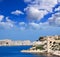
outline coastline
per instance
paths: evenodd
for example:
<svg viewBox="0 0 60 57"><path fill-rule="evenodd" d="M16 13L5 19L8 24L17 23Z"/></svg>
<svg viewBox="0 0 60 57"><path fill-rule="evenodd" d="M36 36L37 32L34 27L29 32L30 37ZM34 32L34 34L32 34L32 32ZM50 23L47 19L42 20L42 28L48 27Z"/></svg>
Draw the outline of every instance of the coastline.
<svg viewBox="0 0 60 57"><path fill-rule="evenodd" d="M19 52L28 53L44 53L45 51L44 49L43 51L37 50L23 50Z"/></svg>
<svg viewBox="0 0 60 57"><path fill-rule="evenodd" d="M53 56L51 55L56 56L60 57L60 51L55 51L48 53L47 54L46 50L22 50L19 52L26 53L30 53L39 54L43 54L44 56L44 54L48 56Z"/></svg>
<svg viewBox="0 0 60 57"><path fill-rule="evenodd" d="M0 40L0 46L28 46L33 45L31 41L29 40L25 40L23 41L19 40L15 40L7 39L3 39L5 40Z"/></svg>
<svg viewBox="0 0 60 57"><path fill-rule="evenodd" d="M60 51L54 51L53 55L55 55L60 56Z"/></svg>

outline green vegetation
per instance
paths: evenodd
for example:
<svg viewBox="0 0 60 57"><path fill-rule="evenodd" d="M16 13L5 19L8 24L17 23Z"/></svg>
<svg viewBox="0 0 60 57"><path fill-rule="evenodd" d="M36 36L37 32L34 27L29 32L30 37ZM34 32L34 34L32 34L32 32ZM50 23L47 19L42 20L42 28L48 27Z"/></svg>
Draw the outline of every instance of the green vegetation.
<svg viewBox="0 0 60 57"><path fill-rule="evenodd" d="M43 39L44 37L39 37L38 41L44 40Z"/></svg>
<svg viewBox="0 0 60 57"><path fill-rule="evenodd" d="M40 46L36 46L36 51L37 49L44 50L43 45L38 45Z"/></svg>

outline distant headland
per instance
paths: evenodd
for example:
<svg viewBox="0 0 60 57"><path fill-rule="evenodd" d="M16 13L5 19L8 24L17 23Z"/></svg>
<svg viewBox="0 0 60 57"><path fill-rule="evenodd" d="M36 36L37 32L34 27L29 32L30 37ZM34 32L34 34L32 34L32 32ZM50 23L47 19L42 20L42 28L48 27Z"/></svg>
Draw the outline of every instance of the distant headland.
<svg viewBox="0 0 60 57"><path fill-rule="evenodd" d="M33 53L45 53L49 54L56 55L60 56L60 36L56 35L54 36L47 36L43 37L43 36L39 38L40 39L36 41L35 45L31 46L33 47L28 50L23 50L20 52Z"/></svg>
<svg viewBox="0 0 60 57"><path fill-rule="evenodd" d="M16 46L27 45L32 45L32 42L29 40L23 40L25 41L18 40L14 41L9 39L3 39L5 40L0 40L0 46Z"/></svg>

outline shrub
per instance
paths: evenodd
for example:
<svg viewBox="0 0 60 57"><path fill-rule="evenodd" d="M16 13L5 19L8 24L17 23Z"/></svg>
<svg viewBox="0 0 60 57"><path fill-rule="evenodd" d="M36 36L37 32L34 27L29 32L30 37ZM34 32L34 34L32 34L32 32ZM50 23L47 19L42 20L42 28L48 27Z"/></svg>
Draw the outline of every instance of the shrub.
<svg viewBox="0 0 60 57"><path fill-rule="evenodd" d="M41 46L37 46L36 49L37 51L37 49L44 50L43 45L39 45Z"/></svg>

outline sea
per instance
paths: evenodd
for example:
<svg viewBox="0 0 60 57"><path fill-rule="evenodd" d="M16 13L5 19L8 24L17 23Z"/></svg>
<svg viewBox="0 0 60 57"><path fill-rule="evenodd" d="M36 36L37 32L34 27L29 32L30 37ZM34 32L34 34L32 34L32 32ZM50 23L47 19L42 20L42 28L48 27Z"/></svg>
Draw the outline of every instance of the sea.
<svg viewBox="0 0 60 57"><path fill-rule="evenodd" d="M46 56L41 54L37 54L27 53L23 53L19 51L24 50L26 50L32 47L30 46L0 46L0 57L49 57L51 56ZM52 57L53 57L53 56L52 55Z"/></svg>

